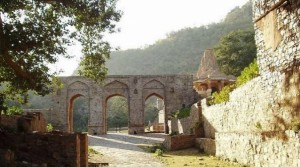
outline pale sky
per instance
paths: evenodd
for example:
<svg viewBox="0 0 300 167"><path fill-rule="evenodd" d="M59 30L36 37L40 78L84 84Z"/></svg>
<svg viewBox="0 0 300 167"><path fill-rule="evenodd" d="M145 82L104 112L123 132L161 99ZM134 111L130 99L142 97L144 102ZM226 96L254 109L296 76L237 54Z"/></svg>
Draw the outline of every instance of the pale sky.
<svg viewBox="0 0 300 167"><path fill-rule="evenodd" d="M113 47L118 47L122 50L145 47L145 46L153 44L158 40L165 38L168 33L188 27L197 27L222 20L230 10L237 6L241 6L247 2L248 0L193 0L119 0L116 8L124 12L120 22L117 23L117 28L120 28L121 32L107 36L107 39ZM76 56L71 60L67 60L63 59L58 62L53 69L57 70L62 69L64 72L59 75L64 76L71 75L78 65L80 60L81 53L80 52L80 46L69 48L71 54Z"/></svg>

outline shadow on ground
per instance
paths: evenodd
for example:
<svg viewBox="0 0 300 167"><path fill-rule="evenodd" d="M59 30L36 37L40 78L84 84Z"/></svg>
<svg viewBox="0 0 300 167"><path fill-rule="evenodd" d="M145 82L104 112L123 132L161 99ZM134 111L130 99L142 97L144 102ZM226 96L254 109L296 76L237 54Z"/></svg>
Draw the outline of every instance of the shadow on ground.
<svg viewBox="0 0 300 167"><path fill-rule="evenodd" d="M122 133L109 133L105 135L89 135L89 146L98 146L106 148L112 148L128 150L143 152L144 151L136 146L142 144L152 145L150 144L162 143L164 140L165 134L159 133L149 133L133 135L130 135Z"/></svg>

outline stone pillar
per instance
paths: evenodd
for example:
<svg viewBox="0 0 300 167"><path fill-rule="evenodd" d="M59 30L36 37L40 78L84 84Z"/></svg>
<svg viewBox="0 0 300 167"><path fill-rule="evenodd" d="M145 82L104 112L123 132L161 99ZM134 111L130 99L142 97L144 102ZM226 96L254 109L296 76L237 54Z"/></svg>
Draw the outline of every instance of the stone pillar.
<svg viewBox="0 0 300 167"><path fill-rule="evenodd" d="M93 95L93 96L94 97L90 98L89 105L89 115L88 130L88 134L94 135L101 134L105 134L106 132L104 129L105 113L105 109L102 104L104 103L104 101L101 94Z"/></svg>
<svg viewBox="0 0 300 167"><path fill-rule="evenodd" d="M207 97L210 97L212 92L211 84L211 80L208 80L207 82L208 88L206 92L207 92Z"/></svg>
<svg viewBox="0 0 300 167"><path fill-rule="evenodd" d="M141 90L133 89L135 90L130 90L130 94L129 111L129 123L128 132L129 134L133 134L144 133L144 104L143 104L144 102Z"/></svg>

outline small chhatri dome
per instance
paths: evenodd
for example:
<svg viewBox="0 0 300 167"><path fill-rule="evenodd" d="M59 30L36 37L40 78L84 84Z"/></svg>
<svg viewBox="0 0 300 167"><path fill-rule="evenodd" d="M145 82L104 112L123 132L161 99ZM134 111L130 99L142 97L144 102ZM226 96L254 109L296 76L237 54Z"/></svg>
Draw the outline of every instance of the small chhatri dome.
<svg viewBox="0 0 300 167"><path fill-rule="evenodd" d="M219 67L215 56L214 53L213 49L206 49L200 63L200 65L196 75L197 79L202 80L209 79L207 78L214 79L227 79L227 75L226 75L222 72L221 72Z"/></svg>

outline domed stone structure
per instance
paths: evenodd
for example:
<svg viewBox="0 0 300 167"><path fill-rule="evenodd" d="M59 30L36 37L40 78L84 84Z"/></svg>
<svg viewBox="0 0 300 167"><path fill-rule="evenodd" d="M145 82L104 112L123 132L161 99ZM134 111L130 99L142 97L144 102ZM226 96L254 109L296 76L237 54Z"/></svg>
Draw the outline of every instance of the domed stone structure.
<svg viewBox="0 0 300 167"><path fill-rule="evenodd" d="M222 72L221 71L216 59L213 49L206 49L200 63L199 68L196 74L196 77L193 83L194 88L202 98L209 97L214 92L218 91L218 92L225 86L229 84L234 83L236 79L235 76L229 75L227 75Z"/></svg>

